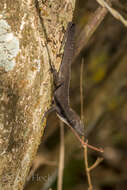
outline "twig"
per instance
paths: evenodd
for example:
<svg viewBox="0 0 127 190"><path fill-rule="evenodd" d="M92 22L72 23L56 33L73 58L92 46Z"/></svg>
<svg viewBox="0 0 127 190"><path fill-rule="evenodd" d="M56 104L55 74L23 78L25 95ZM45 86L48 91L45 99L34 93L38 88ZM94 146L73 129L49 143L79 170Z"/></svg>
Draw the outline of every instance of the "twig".
<svg viewBox="0 0 127 190"><path fill-rule="evenodd" d="M81 106L81 118L83 121L84 117L83 104L83 69L84 59L82 58L81 66L80 71L80 92ZM88 166L87 150L87 145L85 145L84 148L84 157L86 172L87 178L88 180L89 190L92 190L92 186L90 174Z"/></svg>
<svg viewBox="0 0 127 190"><path fill-rule="evenodd" d="M81 116L82 122L84 120L84 116L83 103L83 71L84 59L82 56L82 60L80 70L80 93L81 107ZM90 174L88 166L87 150L87 145L85 145L84 148L84 157L86 172L89 186L89 190L92 190L92 186Z"/></svg>
<svg viewBox="0 0 127 190"><path fill-rule="evenodd" d="M71 127L69 128L71 129L73 133L79 141L83 147L83 149L86 145L89 149L91 149L95 151L103 153L105 151L101 148L98 148L89 144L82 139L81 138L75 130Z"/></svg>
<svg viewBox="0 0 127 190"><path fill-rule="evenodd" d="M58 176L57 190L62 190L63 178L64 163L64 127L62 122L60 120L60 140L61 140L60 144L60 148L59 161Z"/></svg>
<svg viewBox="0 0 127 190"><path fill-rule="evenodd" d="M98 157L94 164L90 167L88 169L89 172L98 166L100 163L101 161L102 163L103 159L104 158Z"/></svg>
<svg viewBox="0 0 127 190"><path fill-rule="evenodd" d="M88 181L89 188L87 189L89 190L93 190L91 179L90 173L88 165L88 161L87 152L87 146L84 146L84 157L85 165L86 173Z"/></svg>
<svg viewBox="0 0 127 190"><path fill-rule="evenodd" d="M125 20L121 14L117 11L111 7L110 8L110 4L109 6L108 3L106 1L102 0L96 0L103 8L105 8L103 7L107 8L107 9L113 16L114 17L118 20L121 21L127 28L127 20Z"/></svg>
<svg viewBox="0 0 127 190"><path fill-rule="evenodd" d="M73 61L74 62L80 54L84 48L88 43L89 40L94 33L97 29L107 14L108 12L109 11L105 8L99 7L95 12L90 18L88 22L88 24L86 24L80 33L80 34L79 36L79 31L77 31L76 48L75 55Z"/></svg>
<svg viewBox="0 0 127 190"><path fill-rule="evenodd" d="M84 121L84 113L83 106L84 108L83 101L83 70L84 62L84 58L82 58L80 70L80 95L81 109L81 120Z"/></svg>
<svg viewBox="0 0 127 190"><path fill-rule="evenodd" d="M88 165L87 148L87 146L85 146L84 149L84 159L85 163L86 173L88 181L89 188L87 189L89 190L93 190L93 188L91 180L90 172L100 164L100 162L104 161L102 160L104 159L99 157L99 159L98 157L94 164L90 167Z"/></svg>
<svg viewBox="0 0 127 190"><path fill-rule="evenodd" d="M84 60L82 57L82 62L80 72L80 94L81 108L81 116L82 122L84 120L84 116L83 105L83 68ZM84 142L84 140L80 138L80 137L75 130L71 127L70 127L72 131L75 135L76 137L79 141L83 147L84 148L86 146L91 149L96 151L103 152L103 149L101 148L97 148L91 145L90 145L86 142Z"/></svg>

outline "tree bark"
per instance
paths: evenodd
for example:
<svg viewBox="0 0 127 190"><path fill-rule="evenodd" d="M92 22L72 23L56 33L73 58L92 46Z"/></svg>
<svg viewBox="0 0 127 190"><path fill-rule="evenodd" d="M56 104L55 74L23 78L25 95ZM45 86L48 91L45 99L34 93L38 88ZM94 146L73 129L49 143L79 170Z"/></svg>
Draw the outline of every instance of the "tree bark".
<svg viewBox="0 0 127 190"><path fill-rule="evenodd" d="M0 5L0 81L0 189L5 190L22 190L33 159L35 155L43 133L45 122L42 124L41 120L44 113L50 106L52 98L52 78L50 73L49 60L58 69L61 61L62 51L60 55L61 43L64 34L63 27L66 28L67 22L71 20L74 6L75 4L75 0L57 0L53 1L47 0L48 1L26 0L1 0Z"/></svg>

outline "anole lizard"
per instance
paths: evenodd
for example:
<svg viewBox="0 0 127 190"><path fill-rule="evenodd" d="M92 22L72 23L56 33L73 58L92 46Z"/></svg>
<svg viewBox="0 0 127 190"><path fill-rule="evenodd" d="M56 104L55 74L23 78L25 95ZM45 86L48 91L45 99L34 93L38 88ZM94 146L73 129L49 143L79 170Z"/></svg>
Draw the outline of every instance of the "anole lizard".
<svg viewBox="0 0 127 190"><path fill-rule="evenodd" d="M78 115L70 108L69 101L69 93L70 83L71 67L74 50L74 42L75 28L75 24L71 22L68 25L65 37L66 37L66 40L64 49L64 53L61 65L59 70L58 73L52 64L51 63L49 58L49 61L50 67L53 74L53 80L55 89L54 96L54 101L55 105L53 105L51 109L44 113L42 120L42 123L47 113L48 113L52 111L56 111L57 114L60 118L63 121L72 129L76 136L79 140L83 146L88 146L88 147L97 151L102 151L102 150L92 146L88 144L81 139L81 136L84 136L84 126ZM41 16L39 6L38 1L36 1L36 6L39 17L44 30L44 33L47 40L47 38L46 31L44 26L43 19ZM46 44L48 54L49 54L48 47Z"/></svg>
<svg viewBox="0 0 127 190"><path fill-rule="evenodd" d="M90 148L95 150L98 151L102 152L102 150L93 146L88 144L81 139L81 137L84 137L84 125L80 118L75 111L71 109L69 102L69 90L70 86L71 70L71 66L72 60L74 53L74 44L75 28L75 24L71 22L69 22L65 36L66 39L65 40L64 52L61 65L59 71L57 72L53 65L50 62L51 72L53 73L53 77L54 87L55 88L54 93L54 104L55 104L51 109L52 112L52 110L54 111L55 110L59 118L70 127L83 146L86 145ZM50 111L50 110L48 111L49 113Z"/></svg>
<svg viewBox="0 0 127 190"><path fill-rule="evenodd" d="M58 72L56 72L52 66L52 68L54 79L55 92L54 93L54 102L56 107L55 108L57 114L60 119L69 126L73 128L80 136L84 136L84 126L80 118L76 113L75 111L70 108L69 99L70 77L71 79L71 65L74 54L74 42L75 28L75 24L71 22L69 22L65 36L66 39L65 40L64 52L61 65L60 64L60 68Z"/></svg>

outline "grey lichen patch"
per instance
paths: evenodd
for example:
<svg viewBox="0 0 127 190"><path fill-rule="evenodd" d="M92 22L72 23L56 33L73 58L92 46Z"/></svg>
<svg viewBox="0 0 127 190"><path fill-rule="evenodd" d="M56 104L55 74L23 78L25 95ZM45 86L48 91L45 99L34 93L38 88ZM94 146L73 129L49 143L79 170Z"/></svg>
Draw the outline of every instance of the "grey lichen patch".
<svg viewBox="0 0 127 190"><path fill-rule="evenodd" d="M12 33L10 25L8 24L6 20L1 19L0 22L0 67L2 67L6 70L4 71L9 71L13 69L16 63L15 58L17 55L19 51L19 39Z"/></svg>

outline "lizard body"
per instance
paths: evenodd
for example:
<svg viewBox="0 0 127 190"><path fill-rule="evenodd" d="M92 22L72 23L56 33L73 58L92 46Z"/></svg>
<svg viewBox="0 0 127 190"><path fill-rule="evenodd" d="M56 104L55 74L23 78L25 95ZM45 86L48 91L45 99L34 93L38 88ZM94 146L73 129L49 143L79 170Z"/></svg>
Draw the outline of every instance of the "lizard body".
<svg viewBox="0 0 127 190"><path fill-rule="evenodd" d="M84 136L84 126L80 118L75 111L70 108L69 99L70 77L71 79L71 65L74 54L74 43L75 27L75 23L74 25L71 21L68 25L66 35L66 39L62 61L60 68L58 72L54 71L54 69L53 67L54 83L55 88L54 97L55 109L58 116L62 121L74 129L80 136Z"/></svg>

